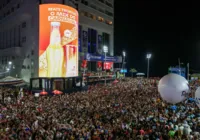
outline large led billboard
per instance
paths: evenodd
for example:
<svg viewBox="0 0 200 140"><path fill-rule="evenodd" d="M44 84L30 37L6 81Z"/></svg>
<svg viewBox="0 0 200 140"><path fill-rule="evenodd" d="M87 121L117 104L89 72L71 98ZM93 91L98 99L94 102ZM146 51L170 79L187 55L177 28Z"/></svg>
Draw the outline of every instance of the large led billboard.
<svg viewBox="0 0 200 140"><path fill-rule="evenodd" d="M39 17L39 77L71 77L78 76L78 14L77 10L71 7L59 4L41 4L39 10L40 8Z"/></svg>

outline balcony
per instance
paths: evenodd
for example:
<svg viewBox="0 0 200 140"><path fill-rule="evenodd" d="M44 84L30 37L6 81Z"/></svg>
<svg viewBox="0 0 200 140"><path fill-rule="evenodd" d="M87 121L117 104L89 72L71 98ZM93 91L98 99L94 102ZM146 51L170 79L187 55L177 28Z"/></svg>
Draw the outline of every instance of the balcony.
<svg viewBox="0 0 200 140"><path fill-rule="evenodd" d="M95 8L94 5L90 6L92 5L85 6L85 5L81 3L80 2L79 7L80 12L83 8L83 10L86 9L86 11L87 11L94 14L105 18L112 21L113 19L114 18L110 16L105 13L105 11L102 11L104 10L99 8L98 10L96 6Z"/></svg>
<svg viewBox="0 0 200 140"><path fill-rule="evenodd" d="M0 56L18 56L22 55L22 53L23 47L17 46L12 47L3 49L0 50Z"/></svg>
<svg viewBox="0 0 200 140"><path fill-rule="evenodd" d="M81 4L89 7L98 11L107 15L111 17L112 17L114 16L110 14L110 15L106 13L105 12L104 10L99 7L104 7L109 10L112 11L113 11L113 7L107 6L110 4L107 3L106 5L106 3L102 1L96 0L96 3L95 1L90 3L87 3L89 2L82 0L84 1L78 2ZM97 5L99 6L96 6Z"/></svg>
<svg viewBox="0 0 200 140"><path fill-rule="evenodd" d="M112 4L104 0L95 0L102 4L106 5L108 7L113 9L114 7Z"/></svg>
<svg viewBox="0 0 200 140"><path fill-rule="evenodd" d="M81 25L85 25L91 28L105 32L110 33L114 32L113 31L113 26L107 24L103 22L99 22L98 20L94 20L88 17L84 16L80 16L79 19Z"/></svg>

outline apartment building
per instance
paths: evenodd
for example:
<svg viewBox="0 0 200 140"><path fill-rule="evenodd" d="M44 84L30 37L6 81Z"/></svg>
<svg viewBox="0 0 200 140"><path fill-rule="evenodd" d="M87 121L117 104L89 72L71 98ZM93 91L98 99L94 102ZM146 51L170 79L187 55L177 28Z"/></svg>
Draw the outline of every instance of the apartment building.
<svg viewBox="0 0 200 140"><path fill-rule="evenodd" d="M114 0L1 0L0 3L0 76L5 74L13 76L20 77L27 81L32 77L38 77L38 55L39 49L38 45L39 35L39 4L54 3L63 4L71 6L75 8L79 11L79 55L80 64L83 59L87 59L86 54L91 56L88 65L88 69L92 71L96 70L97 61L103 61L101 60L92 60L92 56L99 56L104 55L103 50L104 45L108 47L108 56L112 62L116 62L117 63L121 61L121 57L115 57L114 54Z"/></svg>

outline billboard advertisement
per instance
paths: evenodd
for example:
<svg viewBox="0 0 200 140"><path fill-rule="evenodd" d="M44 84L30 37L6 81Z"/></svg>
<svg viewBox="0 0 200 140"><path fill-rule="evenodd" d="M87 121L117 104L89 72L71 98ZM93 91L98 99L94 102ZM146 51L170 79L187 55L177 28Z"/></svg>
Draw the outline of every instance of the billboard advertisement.
<svg viewBox="0 0 200 140"><path fill-rule="evenodd" d="M100 61L104 62L105 61L117 63L121 63L122 61L122 57L120 56L106 56L106 57L105 59L105 55L99 55L88 53L87 54L86 52L85 57L84 59L90 61Z"/></svg>
<svg viewBox="0 0 200 140"><path fill-rule="evenodd" d="M59 4L41 4L39 10L40 8L39 17L39 77L71 77L78 76L78 14L77 10L68 6L63 5Z"/></svg>
<svg viewBox="0 0 200 140"><path fill-rule="evenodd" d="M182 68L176 67L169 67L168 69L168 73L174 73L184 77L185 79L186 77L186 68L180 67Z"/></svg>

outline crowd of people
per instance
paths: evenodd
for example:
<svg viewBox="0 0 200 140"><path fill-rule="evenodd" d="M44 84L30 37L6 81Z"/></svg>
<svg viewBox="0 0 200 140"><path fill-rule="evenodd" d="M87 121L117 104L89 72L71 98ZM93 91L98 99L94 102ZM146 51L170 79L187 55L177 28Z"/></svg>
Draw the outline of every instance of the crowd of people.
<svg viewBox="0 0 200 140"><path fill-rule="evenodd" d="M4 88L0 88L0 94L4 93L5 98L13 94L13 98L6 100L0 104L0 140L72 140L200 140L200 110L192 100L187 100L178 104L174 105L169 104L162 100L157 89L157 82L147 79L128 78L117 83L112 83L105 85L98 84L89 87L87 91L78 92L76 93L51 96L44 96L36 97L30 94L24 94L24 96L15 98L14 93L12 89ZM194 92L197 85L197 83L192 83L193 87L190 92Z"/></svg>

